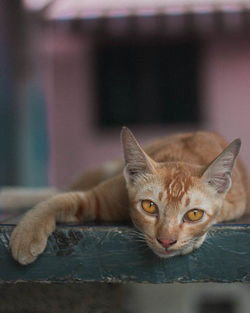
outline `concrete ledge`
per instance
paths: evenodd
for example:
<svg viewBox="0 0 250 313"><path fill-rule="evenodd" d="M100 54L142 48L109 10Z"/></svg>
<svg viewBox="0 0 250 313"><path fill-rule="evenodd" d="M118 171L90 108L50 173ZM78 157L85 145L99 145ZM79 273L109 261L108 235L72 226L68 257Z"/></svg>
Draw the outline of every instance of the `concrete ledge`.
<svg viewBox="0 0 250 313"><path fill-rule="evenodd" d="M50 236L46 250L32 265L22 266L13 260L10 254L8 246L9 238L14 225L0 225L0 282L65 282L131 282L154 283L191 282L250 282L250 224L225 224L223 225L215 225L211 230L205 242L201 248L188 255L167 259L161 259L154 255L148 247L143 243L136 241L132 226L58 226L55 232Z"/></svg>

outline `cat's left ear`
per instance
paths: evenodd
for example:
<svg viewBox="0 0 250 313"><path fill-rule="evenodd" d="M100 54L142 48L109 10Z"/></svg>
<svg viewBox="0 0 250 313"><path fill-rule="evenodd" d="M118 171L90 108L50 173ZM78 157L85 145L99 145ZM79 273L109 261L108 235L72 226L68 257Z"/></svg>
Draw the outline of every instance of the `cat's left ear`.
<svg viewBox="0 0 250 313"><path fill-rule="evenodd" d="M231 186L231 175L234 165L236 159L239 153L241 145L241 139L236 139L211 163L205 171L202 177L205 181L207 183L215 189L218 193L222 194L227 192Z"/></svg>
<svg viewBox="0 0 250 313"><path fill-rule="evenodd" d="M127 127L123 127L121 133L121 139L123 147L125 163L125 167L124 174L126 181L133 184L137 178L143 175L148 174L155 172L155 163L143 150L132 133Z"/></svg>

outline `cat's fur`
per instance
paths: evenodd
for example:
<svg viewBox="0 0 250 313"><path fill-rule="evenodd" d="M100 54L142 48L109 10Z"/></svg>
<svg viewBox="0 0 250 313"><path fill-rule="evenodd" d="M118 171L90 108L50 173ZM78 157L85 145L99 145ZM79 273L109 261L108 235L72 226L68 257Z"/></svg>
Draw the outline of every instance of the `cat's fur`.
<svg viewBox="0 0 250 313"><path fill-rule="evenodd" d="M60 194L40 203L27 213L14 230L11 236L10 244L13 257L22 264L27 264L32 262L42 253L46 246L48 236L55 228L56 222L112 221L121 221L131 218L135 226L143 234L148 245L159 257L170 257L191 252L202 244L208 231L212 224L237 218L243 214L247 205L247 176L239 160L235 161L238 155L241 144L239 138L228 146L222 137L217 134L209 132L198 132L173 135L154 142L143 150L132 134L127 128L123 128L121 136L124 150L125 168L122 175L123 162L116 162L96 171L82 176L77 182L72 185L72 191ZM201 220L194 222L185 221L184 216L187 211L197 207L205 212ZM152 215L142 210L141 200L151 200L158 206L158 215ZM174 244L166 246L161 243L160 238L164 241L172 240ZM105 173L111 177L102 182Z"/></svg>

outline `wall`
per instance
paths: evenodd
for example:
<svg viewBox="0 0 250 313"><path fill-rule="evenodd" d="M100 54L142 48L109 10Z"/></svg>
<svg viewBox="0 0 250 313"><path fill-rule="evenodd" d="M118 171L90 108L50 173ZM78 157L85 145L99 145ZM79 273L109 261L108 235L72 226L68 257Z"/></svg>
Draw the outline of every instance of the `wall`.
<svg viewBox="0 0 250 313"><path fill-rule="evenodd" d="M224 135L229 141L239 137L242 139L242 146L241 155L249 171L250 171L250 140L250 40L229 38L228 40L222 40L220 39L212 41L208 44L204 56L204 74L203 78L204 100L208 116L207 129L215 130Z"/></svg>
<svg viewBox="0 0 250 313"><path fill-rule="evenodd" d="M61 28L50 31L50 36L46 36L41 49L45 57L43 66L45 86L47 98L49 117L50 143L50 181L52 185L65 186L80 169L86 170L103 162L121 156L121 150L119 136L120 129L102 132L97 130L94 123L95 99L95 79L93 69L94 56L93 52L92 39L79 34L73 36L66 30ZM203 55L200 69L201 85L201 93L206 117L202 128L217 131L226 137L229 141L241 136L243 143L242 156L250 170L247 160L250 158L249 141L250 126L249 126L250 107L249 103L250 95L250 41L245 39L236 39L230 38L222 40L221 38L208 40L204 46ZM184 128L181 124L174 127L147 127L133 128L139 141L143 143L153 138L171 133L195 129L191 126Z"/></svg>

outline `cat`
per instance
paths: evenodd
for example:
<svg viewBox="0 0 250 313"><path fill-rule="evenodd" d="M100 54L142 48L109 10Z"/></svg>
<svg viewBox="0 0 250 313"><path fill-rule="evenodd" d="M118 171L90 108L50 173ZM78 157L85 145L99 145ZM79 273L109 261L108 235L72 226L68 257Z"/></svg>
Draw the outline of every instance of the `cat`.
<svg viewBox="0 0 250 313"><path fill-rule="evenodd" d="M11 234L10 243L11 252L15 260L24 265L31 263L44 251L48 237L54 230L57 222L114 221L123 221L131 218L134 225L143 236L147 244L157 256L164 258L168 258L189 253L201 246L210 228L214 223L236 219L243 215L247 206L247 175L240 160L236 160L240 149L241 143L240 139L236 139L229 146L219 134L211 132L197 132L172 135L155 141L142 149L129 128L123 127L121 137L125 162L119 161L92 172L83 175L71 187L69 192L59 193L46 200L39 203L24 216ZM105 172L107 180L103 180Z"/></svg>

